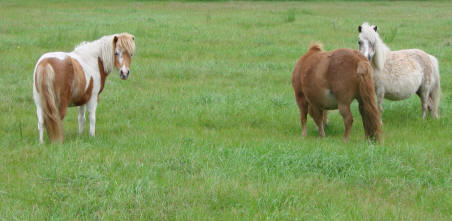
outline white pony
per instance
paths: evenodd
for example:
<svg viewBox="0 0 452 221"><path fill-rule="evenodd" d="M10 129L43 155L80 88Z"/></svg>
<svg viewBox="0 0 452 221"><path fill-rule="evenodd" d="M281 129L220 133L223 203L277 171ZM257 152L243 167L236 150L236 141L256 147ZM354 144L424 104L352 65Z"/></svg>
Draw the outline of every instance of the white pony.
<svg viewBox="0 0 452 221"><path fill-rule="evenodd" d="M79 129L79 133L82 133L85 122L85 110L88 109L90 124L90 135L95 136L95 114L99 96L103 89L106 77L115 67L119 70L121 79L127 79L129 75L130 69L131 57L135 49L134 36L127 33L123 33L106 36L92 42L85 42L76 47L73 52L53 52L42 55L35 66L33 80L33 96L37 110L39 137L40 143L43 143L44 126L46 127L49 137L52 142L56 141L61 142L63 139L63 133L62 120L64 119L68 106L79 106L79 113L78 117Z"/></svg>
<svg viewBox="0 0 452 221"><path fill-rule="evenodd" d="M380 112L383 110L382 105L383 97L392 100L400 100L410 98L415 92L420 97L422 105L422 116L424 119L428 108L432 117L438 118L438 111L440 99L440 85L439 66L436 58L419 49L411 49L396 51L391 51L383 42L377 32L377 26L372 26L367 23L363 23L358 29L359 33L359 51L370 60L374 70L374 79L378 105Z"/></svg>

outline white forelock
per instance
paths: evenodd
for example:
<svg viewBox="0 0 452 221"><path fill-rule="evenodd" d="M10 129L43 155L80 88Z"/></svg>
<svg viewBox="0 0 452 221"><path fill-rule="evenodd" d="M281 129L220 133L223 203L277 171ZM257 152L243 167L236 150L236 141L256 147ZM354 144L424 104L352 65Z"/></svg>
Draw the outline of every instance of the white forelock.
<svg viewBox="0 0 452 221"><path fill-rule="evenodd" d="M374 47L375 53L373 60L373 64L375 65L377 69L382 70L384 67L385 62L386 58L388 52L390 52L390 49L384 44L379 35L374 29L375 26L370 25L370 24L366 22L361 25L361 31L359 35L360 39L369 41L372 46Z"/></svg>

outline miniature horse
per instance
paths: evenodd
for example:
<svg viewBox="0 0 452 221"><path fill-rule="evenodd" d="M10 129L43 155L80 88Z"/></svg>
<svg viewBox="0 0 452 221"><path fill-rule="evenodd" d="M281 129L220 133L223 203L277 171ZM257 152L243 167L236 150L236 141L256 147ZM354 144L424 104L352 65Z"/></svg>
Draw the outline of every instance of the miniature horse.
<svg viewBox="0 0 452 221"><path fill-rule="evenodd" d="M40 143L43 143L44 126L46 127L49 137L52 142L62 142L63 138L63 133L62 120L64 119L68 106L79 106L79 113L78 117L79 127L79 133L82 133L85 122L85 110L88 109L90 125L90 135L95 136L95 114L99 96L103 89L106 77L115 67L119 70L120 78L125 80L129 77L131 58L135 49L134 36L127 33L123 33L106 36L92 42L83 42L71 52L53 52L42 55L35 66L33 80L33 96L37 109L39 137Z"/></svg>
<svg viewBox="0 0 452 221"><path fill-rule="evenodd" d="M309 50L298 60L293 71L292 82L296 100L300 110L302 130L302 136L306 136L306 124L308 111L319 128L319 137L325 137L324 126L326 123L326 114L327 110L339 109L340 113L344 119L345 131L344 139L348 141L353 120L350 105L353 100L357 99L359 103L359 108L362 119L366 137L370 139L379 141L381 131L380 116L376 105L375 98L374 83L372 77L372 67L368 61L360 52L349 49L339 49L332 51L324 52L321 44L315 44L310 46Z"/></svg>
<svg viewBox="0 0 452 221"><path fill-rule="evenodd" d="M358 27L359 35L358 43L360 52L369 59L374 69L373 75L377 98L377 102L380 113L383 111L382 103L384 98L391 100L401 100L409 98L415 93L420 97L422 106L422 117L426 118L427 108L433 118L439 118L438 112L441 92L439 67L438 60L433 56L419 49L411 49L395 51L391 51L384 43L377 32L377 26L372 26L367 23L364 23Z"/></svg>

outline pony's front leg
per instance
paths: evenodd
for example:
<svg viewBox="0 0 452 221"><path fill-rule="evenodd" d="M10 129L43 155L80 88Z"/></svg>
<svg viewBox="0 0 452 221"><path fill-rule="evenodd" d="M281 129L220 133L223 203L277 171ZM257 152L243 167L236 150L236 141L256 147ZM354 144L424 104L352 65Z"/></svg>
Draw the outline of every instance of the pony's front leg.
<svg viewBox="0 0 452 221"><path fill-rule="evenodd" d="M422 114L422 118L425 119L427 110L428 110L428 105L429 101L428 96L428 90L421 88L421 89L418 93L419 96L421 100Z"/></svg>
<svg viewBox="0 0 452 221"><path fill-rule="evenodd" d="M82 134L86 120L85 119L85 115L86 105L81 105L83 106L79 106L78 122L79 124L79 134Z"/></svg>
<svg viewBox="0 0 452 221"><path fill-rule="evenodd" d="M380 113L380 115L382 115L383 109L383 108L382 104L384 99L384 95L383 93L381 94L377 94L377 101L378 109Z"/></svg>
<svg viewBox="0 0 452 221"><path fill-rule="evenodd" d="M87 105L89 116L89 122L90 124L89 133L91 136L95 136L95 126L96 118L95 114L97 106L97 97L95 97L91 99L91 100Z"/></svg>
<svg viewBox="0 0 452 221"><path fill-rule="evenodd" d="M377 98L377 104L380 117L380 122L382 126L383 124L383 120L381 119L383 119L382 115L383 111L383 107L382 105L384 98L384 90L381 90L377 89L377 94L376 92Z"/></svg>

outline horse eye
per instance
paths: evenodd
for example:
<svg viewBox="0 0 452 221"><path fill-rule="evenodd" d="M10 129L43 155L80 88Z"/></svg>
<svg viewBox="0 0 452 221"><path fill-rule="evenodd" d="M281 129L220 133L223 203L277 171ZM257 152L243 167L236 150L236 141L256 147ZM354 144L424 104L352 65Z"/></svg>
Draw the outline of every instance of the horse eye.
<svg viewBox="0 0 452 221"><path fill-rule="evenodd" d="M120 54L117 52L115 52L115 55L118 56Z"/></svg>

